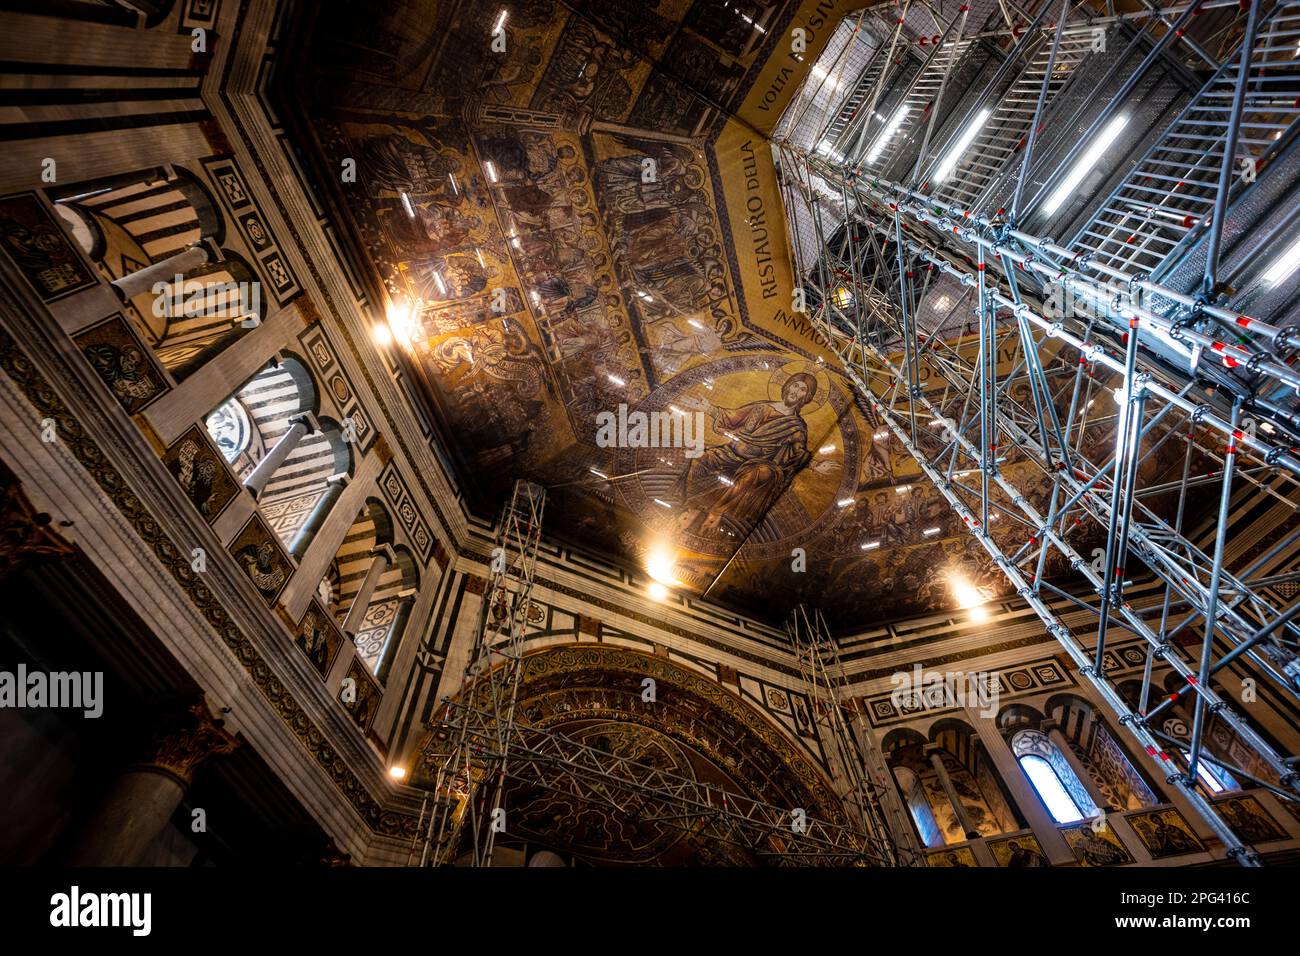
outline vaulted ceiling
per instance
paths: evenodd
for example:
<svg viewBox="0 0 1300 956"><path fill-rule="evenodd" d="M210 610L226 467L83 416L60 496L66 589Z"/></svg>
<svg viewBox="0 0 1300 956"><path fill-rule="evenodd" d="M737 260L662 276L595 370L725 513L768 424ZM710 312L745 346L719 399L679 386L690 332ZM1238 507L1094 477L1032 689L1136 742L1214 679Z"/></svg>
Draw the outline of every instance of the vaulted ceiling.
<svg viewBox="0 0 1300 956"><path fill-rule="evenodd" d="M676 580L677 586L777 623L801 600L818 605L836 628L858 627L959 604L950 583L955 573L988 598L1006 584L898 444L853 393L790 305L793 283L768 133L808 65L777 45L796 22L810 29L813 49L845 14L832 2L686 0L522 3L405 1L325 6L316 22L298 25L310 50L284 86L309 123L305 150L315 157L360 263L399 312L394 324L446 433L464 489L484 516L494 513L518 476L549 487L546 532ZM600 428L621 407L704 425L701 447L608 447ZM960 286L932 306L965 316L970 307ZM1025 473L1022 484L1043 490L1046 476Z"/></svg>

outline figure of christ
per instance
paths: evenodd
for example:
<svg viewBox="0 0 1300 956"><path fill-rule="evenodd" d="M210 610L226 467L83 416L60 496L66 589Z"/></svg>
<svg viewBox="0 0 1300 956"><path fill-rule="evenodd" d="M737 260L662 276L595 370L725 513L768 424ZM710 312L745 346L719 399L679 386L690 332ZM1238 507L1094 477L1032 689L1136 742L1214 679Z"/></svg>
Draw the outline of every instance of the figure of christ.
<svg viewBox="0 0 1300 956"><path fill-rule="evenodd" d="M760 519L798 471L805 467L812 457L807 447L807 427L799 412L815 397L817 382L812 375L802 372L794 374L783 384L780 402L756 401L734 409L712 409L710 415L716 432L728 435L728 443L710 447L697 459L689 460L676 485L679 499L686 507L678 525L686 531L705 513L698 532L702 534L717 533L725 516L745 526Z"/></svg>

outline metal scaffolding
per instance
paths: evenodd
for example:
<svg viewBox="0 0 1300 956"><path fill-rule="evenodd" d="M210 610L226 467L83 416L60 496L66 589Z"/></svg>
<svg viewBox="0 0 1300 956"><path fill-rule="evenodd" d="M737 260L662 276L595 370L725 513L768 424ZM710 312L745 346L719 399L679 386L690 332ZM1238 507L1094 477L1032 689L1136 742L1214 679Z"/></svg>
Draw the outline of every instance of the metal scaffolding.
<svg viewBox="0 0 1300 956"><path fill-rule="evenodd" d="M612 810L638 825L681 830L692 844L719 843L738 849L749 857L785 865L898 865L899 853L882 822L873 786L862 778L858 761L847 761L858 782L844 795L851 819L823 820L801 808L773 806L740 793L588 746L561 733L526 725L515 717L524 665L523 646L546 491L521 480L504 510L465 683L456 699L446 699L419 756L419 773L433 784L420 864L490 866L497 835L509 832L506 810L507 782L557 793ZM809 687L822 713L843 720L838 710L825 707L833 688L824 663L809 663ZM818 637L806 628L795 628L808 649L825 648L824 626Z"/></svg>
<svg viewBox="0 0 1300 956"><path fill-rule="evenodd" d="M489 581L483 597L475 640L466 670L466 685L475 703L490 709L491 721L478 720L479 711L468 706L446 709L423 756L428 769L434 769L434 812L430 815L421 865L452 863L463 843L468 843L473 866L490 866L497 834L503 830L505 782L512 772L512 747L517 741L515 716L529 604L534 580L546 491L534 483L518 480L504 509L489 563Z"/></svg>
<svg viewBox="0 0 1300 956"><path fill-rule="evenodd" d="M1030 177L1044 118L1085 62L1100 20L1047 0L1027 28L1006 37L1003 59L984 88L941 115L946 89L969 47L965 6L909 82L891 45L882 45L849 98L875 105L894 80L896 113L849 123L835 110L825 116L821 134L837 136L824 148L808 148L778 137L774 147L791 232L792 266L814 327L892 440L911 456L1025 603L1035 611L1171 785L1177 787L1240 864L1254 865L1259 858L1230 826L1197 778L1206 764L1293 801L1300 788L1297 757L1279 752L1214 686L1215 677L1242 666L1287 699L1300 699L1300 603L1282 607L1281 578L1263 573L1272 560L1294 551L1300 531L1278 532L1245 567L1231 567L1224 554L1233 492L1247 486L1293 506L1300 497L1300 427L1291 393L1300 389L1295 361L1300 331L1234 311L1219 273L1221 239L1229 212L1297 132L1300 2L1252 3L1240 15L1240 41L1221 64L1190 36L1191 17L1230 5L1200 0L1146 13L1148 25L1124 51L1096 68L1119 93L1099 109L1077 108L1066 125L1084 132L1045 176ZM1024 224L1070 176L1086 146L1110 127L1122 100L1176 49L1212 75L1066 244L1025 231ZM1146 639L1147 655L1139 700L1126 700L1102 670L1107 645L1118 628ZM1205 746L1210 719L1224 724L1256 757L1248 770ZM1153 481L1141 469L1161 449L1182 449L1181 479ZM1168 278L1193 246L1204 251L1204 270L1190 292ZM1188 510L1211 498L1218 519L1209 542L1192 540ZM1190 735L1173 737L1163 723L1185 701L1192 714ZM1085 609L1095 624L1090 634L1065 626L1062 609ZM962 300L948 312L926 305L941 284ZM1135 603L1127 596L1143 581L1156 582L1159 600ZM1183 683L1171 694L1155 681L1157 664L1169 667ZM1077 550L1091 536L1105 543L1094 563ZM1046 491L1026 494L1025 474Z"/></svg>
<svg viewBox="0 0 1300 956"><path fill-rule="evenodd" d="M805 685L810 691L815 724L824 747L836 792L856 821L856 829L871 838L893 865L920 865L921 857L911 838L911 826L892 786L873 782L869 774L874 769L882 778L888 773L880 754L871 752L867 737L854 735L852 728L853 715L845 710L849 700L838 644L833 638L820 611L800 605L794 611L787 627Z"/></svg>

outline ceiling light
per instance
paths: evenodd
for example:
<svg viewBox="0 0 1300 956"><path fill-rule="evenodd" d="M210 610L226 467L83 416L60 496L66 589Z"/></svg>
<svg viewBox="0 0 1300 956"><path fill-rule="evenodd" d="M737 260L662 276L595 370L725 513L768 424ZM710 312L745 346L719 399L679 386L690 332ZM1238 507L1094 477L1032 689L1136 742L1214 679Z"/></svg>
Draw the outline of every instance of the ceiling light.
<svg viewBox="0 0 1300 956"><path fill-rule="evenodd" d="M416 214L409 196L406 192L401 192L401 198L405 209L409 218L415 218Z"/></svg>
<svg viewBox="0 0 1300 956"><path fill-rule="evenodd" d="M861 545L861 549L865 551L879 548L881 544L879 541L873 541L869 542L866 542Z"/></svg>
<svg viewBox="0 0 1300 956"><path fill-rule="evenodd" d="M936 535L940 533L941 529L940 527L934 527L923 530L923 534L926 536L931 536Z"/></svg>
<svg viewBox="0 0 1300 956"><path fill-rule="evenodd" d="M413 302L404 304L390 301L387 308L387 323L391 336L391 340L408 347L413 343L415 330L415 318L417 303Z"/></svg>
<svg viewBox="0 0 1300 956"><path fill-rule="evenodd" d="M662 584L671 585L680 583L674 574L675 556L670 548L663 546L654 546L648 554L646 561L646 571L653 580Z"/></svg>
<svg viewBox="0 0 1300 956"><path fill-rule="evenodd" d="M941 162L931 177L933 182L943 182L952 171L969 145L990 116L990 110L986 107L971 121Z"/></svg>
<svg viewBox="0 0 1300 956"><path fill-rule="evenodd" d="M653 501L657 504L665 508L669 509L673 508L671 504L663 500L658 498L654 498Z"/></svg>
<svg viewBox="0 0 1300 956"><path fill-rule="evenodd" d="M853 504L855 499L852 496L847 498L841 499L837 502L838 506L842 508L847 507Z"/></svg>
<svg viewBox="0 0 1300 956"><path fill-rule="evenodd" d="M658 582L651 582L647 588L647 592L650 597L657 601L663 601L667 599L669 595L668 587Z"/></svg>
<svg viewBox="0 0 1300 956"><path fill-rule="evenodd" d="M407 772L405 768L401 766L394 766L389 769L389 774L393 779L400 780L405 778Z"/></svg>
<svg viewBox="0 0 1300 956"><path fill-rule="evenodd" d="M837 447L833 444L822 446L819 450L819 454L829 454L835 451Z"/></svg>
<svg viewBox="0 0 1300 956"><path fill-rule="evenodd" d="M867 164L874 163L908 114L911 109L906 105L902 105L895 112L877 138L866 158Z"/></svg>
<svg viewBox="0 0 1300 956"><path fill-rule="evenodd" d="M832 91L838 90L841 85L840 81L829 77L828 71L819 63L813 66L811 70L811 75L819 80L824 80L829 79L829 86Z"/></svg>
<svg viewBox="0 0 1300 956"><path fill-rule="evenodd" d="M1128 117L1124 115L1113 118L1078 160L1068 174L1044 204L1043 212L1049 215L1055 212L1074 191L1086 175L1096 164L1104 152L1109 148L1128 122Z"/></svg>
<svg viewBox="0 0 1300 956"><path fill-rule="evenodd" d="M1277 285L1291 275L1300 264L1300 238L1298 238L1273 262L1263 276L1264 283L1268 285Z"/></svg>
<svg viewBox="0 0 1300 956"><path fill-rule="evenodd" d="M392 333L388 325L384 323L375 323L372 329L372 336L376 344L382 347L387 347L391 345L393 341Z"/></svg>
<svg viewBox="0 0 1300 956"><path fill-rule="evenodd" d="M982 606L988 601L984 594L964 577L955 573L949 575L949 583L959 607L970 610L970 616L973 621L980 622L988 619L988 610Z"/></svg>
<svg viewBox="0 0 1300 956"><path fill-rule="evenodd" d="M485 161L484 165L490 181L493 182L497 182L497 176L495 168L491 161Z"/></svg>

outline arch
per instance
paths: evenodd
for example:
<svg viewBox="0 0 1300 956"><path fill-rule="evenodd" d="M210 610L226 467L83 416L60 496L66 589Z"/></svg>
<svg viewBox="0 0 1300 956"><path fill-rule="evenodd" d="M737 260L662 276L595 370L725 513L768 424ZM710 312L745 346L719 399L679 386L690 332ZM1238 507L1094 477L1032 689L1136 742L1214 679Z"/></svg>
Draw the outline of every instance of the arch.
<svg viewBox="0 0 1300 956"><path fill-rule="evenodd" d="M945 842L943 834L925 795L920 779L915 772L904 766L890 768L902 794L918 836L923 846L930 848L943 846Z"/></svg>
<svg viewBox="0 0 1300 956"><path fill-rule="evenodd" d="M986 836L1017 830L1020 826L1000 777L973 727L965 721L955 717L945 717L935 721L929 729L929 741L941 750L949 778L967 814L979 835Z"/></svg>
<svg viewBox="0 0 1300 956"><path fill-rule="evenodd" d="M846 821L844 809L823 773L784 730L722 683L666 658L613 644L567 643L524 654L516 712L523 725L561 734L595 749L654 765L666 773L688 777L722 790L773 805L805 808L810 816L838 823ZM675 826L647 822L600 803L591 803L512 779L506 799L511 810L510 837L544 845L589 862L736 865L762 863L762 850L780 850L780 836L765 837L756 854L727 844L688 839ZM430 787L439 767L434 760L414 760L413 782ZM460 698L477 704L488 689L483 681L461 691ZM654 679L658 698L652 707L642 700L643 680ZM434 738L429 734L419 747L424 754Z"/></svg>
<svg viewBox="0 0 1300 956"><path fill-rule="evenodd" d="M1151 782L1142 774L1117 735L1112 732L1104 717L1091 702L1074 693L1061 693L1049 698L1044 707L1045 712L1054 722L1073 753L1112 808L1123 810L1134 810L1155 805L1162 802Z"/></svg>
<svg viewBox="0 0 1300 956"><path fill-rule="evenodd" d="M415 558L406 546L399 544L392 548L396 560L381 576L365 613L363 628L354 638L358 654L374 674L386 673L385 663L389 663L401 639L407 615L419 585L419 574Z"/></svg>
<svg viewBox="0 0 1300 956"><path fill-rule="evenodd" d="M387 657L386 650L395 649L419 583L418 563L408 548L394 540L395 526L385 504L371 496L358 512L321 583L322 598L341 626L352 617L356 627L352 634L358 655L372 672L378 674ZM377 579L364 607L353 608L359 599L378 550L386 547L393 556Z"/></svg>
<svg viewBox="0 0 1300 956"><path fill-rule="evenodd" d="M995 722L1004 739L1010 739L1018 730L1026 728L1038 729L1045 720L1043 713L1030 705L1022 703L1007 704L999 711Z"/></svg>
<svg viewBox="0 0 1300 956"><path fill-rule="evenodd" d="M239 255L222 247L226 230L222 209L200 177L181 167L157 167L47 190L72 236L110 282L119 283L133 276L125 310L164 366L178 382L233 342L241 333L255 326L247 317L262 317L261 286L253 266ZM139 292L140 271L178 258L175 272ZM193 256L181 255L202 245L210 260L196 267Z"/></svg>
<svg viewBox="0 0 1300 956"><path fill-rule="evenodd" d="M1099 814L1099 810L1061 751L1042 730L1023 729L1016 732L1010 741L1011 748L1032 788L1057 823L1062 824L1074 823Z"/></svg>
<svg viewBox="0 0 1300 956"><path fill-rule="evenodd" d="M305 364L293 354L283 354L278 361L261 369L204 419L209 432L240 479L246 481L263 458L286 436L297 417L314 411L318 398L314 379ZM303 436L265 484L258 496L259 509L270 527L287 547L307 522L334 475L352 471L352 445L344 440L341 427L331 419L319 420L320 427Z"/></svg>
<svg viewBox="0 0 1300 956"><path fill-rule="evenodd" d="M111 279L119 279L148 264L159 262L209 239L216 248L224 241L224 219L212 195L197 177L180 167L151 167L128 174L84 182L50 190L48 194L56 206L69 206L96 223L106 240L98 261Z"/></svg>
<svg viewBox="0 0 1300 956"><path fill-rule="evenodd" d="M168 280L160 280L150 289L132 298L131 303L146 325L154 350L160 361L179 382L230 346L240 336L255 327L262 315L261 286L252 267L238 254L222 249L222 258L186 271Z"/></svg>

